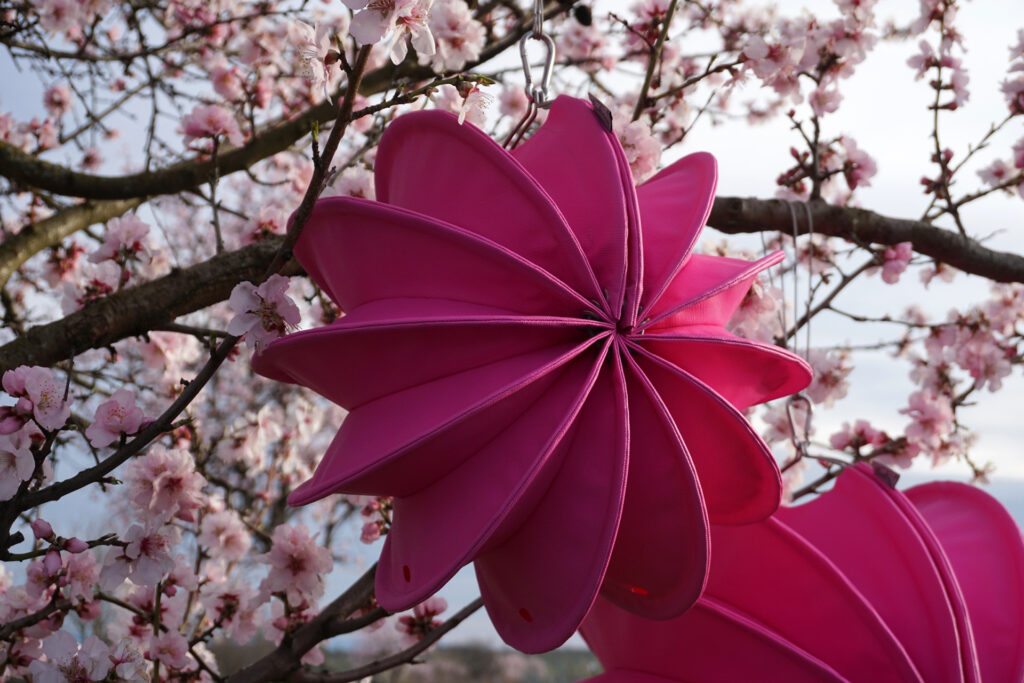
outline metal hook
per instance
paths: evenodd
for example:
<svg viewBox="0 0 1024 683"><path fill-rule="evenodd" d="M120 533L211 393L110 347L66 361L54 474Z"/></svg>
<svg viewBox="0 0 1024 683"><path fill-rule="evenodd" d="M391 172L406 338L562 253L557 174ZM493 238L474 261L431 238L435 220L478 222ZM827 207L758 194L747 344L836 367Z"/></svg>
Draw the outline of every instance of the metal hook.
<svg viewBox="0 0 1024 683"><path fill-rule="evenodd" d="M550 102L547 97L550 85L555 58L555 45L553 39L542 31L538 32L538 18L543 16L542 11L539 15L535 13L534 29L524 34L519 43L520 51L525 78L525 87L527 95L538 107L545 108L549 106ZM530 39L540 40L546 48L542 77L540 84L534 82L528 55L527 44Z"/></svg>

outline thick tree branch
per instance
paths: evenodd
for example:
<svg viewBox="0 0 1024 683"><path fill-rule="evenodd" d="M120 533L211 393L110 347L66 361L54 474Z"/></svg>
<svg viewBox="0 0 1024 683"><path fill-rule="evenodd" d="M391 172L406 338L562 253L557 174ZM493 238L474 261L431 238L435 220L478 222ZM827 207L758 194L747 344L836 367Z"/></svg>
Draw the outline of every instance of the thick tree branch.
<svg viewBox="0 0 1024 683"><path fill-rule="evenodd" d="M0 142L0 175L19 185L38 189L60 195L96 199L115 199L138 198L177 193L205 184L214 176L213 160L191 158L158 170L122 176L99 176L74 171L69 168L39 159L7 143ZM263 128L245 146L218 153L217 170L219 178L250 167L260 161L289 148L308 133L314 123L325 123L336 119L337 107L325 100L290 119L275 122ZM397 67L389 64L370 72L363 79L358 92L366 96L388 90L397 80L422 81L436 76L430 68L418 65ZM524 24L485 48L478 59L465 67L466 72L487 62L513 45L527 29L528 25ZM569 6L551 3L546 14L551 17ZM358 118L363 112L356 111L352 118Z"/></svg>
<svg viewBox="0 0 1024 683"><path fill-rule="evenodd" d="M362 680L375 674L414 662L416 657L465 620L483 605L482 598L477 598L439 626L428 633L417 643L402 651L390 656L351 670L339 672L318 672L299 670L288 678L289 683L349 683Z"/></svg>
<svg viewBox="0 0 1024 683"><path fill-rule="evenodd" d="M24 262L43 249L57 244L66 237L91 225L117 217L142 204L142 199L120 199L118 200L88 202L65 209L51 216L29 225L16 234L0 243L0 289L4 286L12 275Z"/></svg>
<svg viewBox="0 0 1024 683"><path fill-rule="evenodd" d="M376 564L342 594L321 611L315 618L284 638L279 646L271 653L227 678L228 683L259 683L282 680L291 672L298 669L303 655L322 641L343 632L339 628L353 612L368 605L372 599Z"/></svg>
<svg viewBox="0 0 1024 683"><path fill-rule="evenodd" d="M888 217L863 209L834 206L821 201L809 203L815 233L843 238L857 244L893 245L902 242L912 242L914 251L971 274L978 275L997 282L1024 282L1024 255L993 250L970 238L920 221ZM723 232L732 234L771 231L791 233L793 220L788 201L750 198L717 197L707 225ZM798 232L804 235L808 230L803 206L797 206Z"/></svg>
<svg viewBox="0 0 1024 683"><path fill-rule="evenodd" d="M275 238L232 252L221 254L208 261L91 303L81 310L55 322L31 328L26 335L0 347L0 371L23 365L50 365L87 350L107 346L127 337L136 336L165 325L177 317L225 300L238 282L255 278L268 267L282 238ZM975 241L922 222L886 217L869 211L811 203L815 233L843 238L855 243L892 245L905 241L913 242L915 251L966 272L1002 282L1024 282L1024 256L992 250ZM715 202L708 225L728 234L773 231L792 233L792 215L785 201L720 196ZM804 210L798 207L799 233L807 232ZM294 275L301 271L294 262L285 272Z"/></svg>
<svg viewBox="0 0 1024 683"><path fill-rule="evenodd" d="M161 278L126 289L94 302L58 321L30 328L25 335L0 347L0 372L22 365L40 365L49 366L90 349L103 348L127 337L138 336L162 326L179 316L201 309L226 299L234 286L243 281L256 279L266 270L284 239L279 237L265 240L236 251L224 253L186 269L176 270ZM297 267L288 273L298 272Z"/></svg>

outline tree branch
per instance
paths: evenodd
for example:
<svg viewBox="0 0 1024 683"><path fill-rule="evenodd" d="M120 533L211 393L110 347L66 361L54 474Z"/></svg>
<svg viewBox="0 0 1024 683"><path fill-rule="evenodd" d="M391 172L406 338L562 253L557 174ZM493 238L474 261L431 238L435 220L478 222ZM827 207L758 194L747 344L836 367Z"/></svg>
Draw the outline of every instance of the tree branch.
<svg viewBox="0 0 1024 683"><path fill-rule="evenodd" d="M0 289L4 286L12 275L24 262L43 249L57 244L66 237L91 225L117 217L140 205L143 199L135 198L92 202L88 202L65 209L51 216L25 227L17 234L12 236L0 243Z"/></svg>
<svg viewBox="0 0 1024 683"><path fill-rule="evenodd" d="M402 651L390 656L351 670L340 672L316 672L304 670L298 671L288 678L289 683L347 683L359 680L404 664L413 663L416 657L475 612L483 605L482 598L477 598L439 626L428 633L417 643Z"/></svg>
<svg viewBox="0 0 1024 683"><path fill-rule="evenodd" d="M279 646L271 653L227 678L228 683L261 683L280 680L299 667L302 656L320 642L340 633L338 629L353 612L369 604L373 593L376 563L342 594L321 611L315 618L284 638Z"/></svg>
<svg viewBox="0 0 1024 683"><path fill-rule="evenodd" d="M815 233L843 238L855 244L895 245L901 242L911 242L915 251L963 271L999 282L1024 282L1024 255L993 250L966 236L920 221L888 217L864 209L834 206L821 201L809 202ZM752 198L718 197L707 224L722 232L731 234L776 231L789 234L792 230L792 216L788 202L781 200L765 200ZM798 227L798 233L806 234L808 226L804 224ZM802 216L803 212L798 210L795 215Z"/></svg>
<svg viewBox="0 0 1024 683"><path fill-rule="evenodd" d="M21 365L53 365L90 349L103 348L128 337L139 336L165 325L177 317L209 306L226 299L235 285L246 280L255 280L266 270L284 239L276 236L232 252L226 252L186 269L176 270L165 276L121 291L94 302L58 321L30 328L26 334L0 347L0 373ZM301 272L297 265L286 270L285 275Z"/></svg>
<svg viewBox="0 0 1024 683"><path fill-rule="evenodd" d="M0 372L22 365L50 365L90 349L102 348L128 337L137 336L167 324L175 318L225 300L237 283L257 277L268 267L282 238L272 238L236 251L224 253L202 263L96 301L58 321L29 329L27 334L0 347ZM815 233L839 237L858 244L893 245L907 240L913 243L915 251L971 274L1002 282L1024 282L1024 256L992 250L975 241L919 221L886 217L866 210L832 206L817 202L810 204ZM785 201L720 196L715 202L708 225L731 234L775 231L792 234L792 216ZM283 272L292 276L302 271L293 261ZM797 232L806 233L807 225L801 225Z"/></svg>

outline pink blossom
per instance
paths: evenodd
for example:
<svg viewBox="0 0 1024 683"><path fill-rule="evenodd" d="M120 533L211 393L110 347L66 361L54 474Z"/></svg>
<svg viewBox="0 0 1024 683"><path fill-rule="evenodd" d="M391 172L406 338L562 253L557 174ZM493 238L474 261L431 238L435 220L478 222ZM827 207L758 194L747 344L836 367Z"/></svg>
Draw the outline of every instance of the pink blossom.
<svg viewBox="0 0 1024 683"><path fill-rule="evenodd" d="M820 117L828 113L835 112L839 107L842 97L836 88L828 88L823 85L813 91L809 97L809 103L816 116Z"/></svg>
<svg viewBox="0 0 1024 683"><path fill-rule="evenodd" d="M23 425L29 418L30 414L44 429L55 430L63 427L70 415L71 406L64 398L64 387L57 383L48 369L36 366L20 366L4 373L2 382L5 391L19 401L13 406L6 406L0 410L0 433L10 433L15 429L20 429L19 420Z"/></svg>
<svg viewBox="0 0 1024 683"><path fill-rule="evenodd" d="M869 181L877 172L877 167L872 157L858 147L854 139L847 136L842 136L839 141L845 152L846 161L843 166L843 174L851 191L862 185L871 186Z"/></svg>
<svg viewBox="0 0 1024 683"><path fill-rule="evenodd" d="M32 453L31 446L32 442L28 435L24 431L11 434L0 435L0 501L10 500L24 482L28 480L36 470L36 460Z"/></svg>
<svg viewBox="0 0 1024 683"><path fill-rule="evenodd" d="M516 86L509 86L502 89L499 99L499 112L504 116L510 117L517 121L525 115L529 104L529 100L523 88Z"/></svg>
<svg viewBox="0 0 1024 683"><path fill-rule="evenodd" d="M149 666L140 653L127 641L121 639L113 648L109 656L112 665L116 674L120 680L128 681L147 680Z"/></svg>
<svg viewBox="0 0 1024 683"><path fill-rule="evenodd" d="M74 600L90 600L94 597L95 585L98 583L101 569L99 564L91 552L82 552L68 557L65 569L65 574L61 577L60 582L68 598Z"/></svg>
<svg viewBox="0 0 1024 683"><path fill-rule="evenodd" d="M882 268L882 280L888 284L893 284L897 283L901 274L905 271L913 256L913 244L910 242L902 242L886 249L883 254L884 262Z"/></svg>
<svg viewBox="0 0 1024 683"><path fill-rule="evenodd" d="M107 591L114 590L128 577L138 586L154 586L166 574L174 569L174 561L169 551L179 541L180 533L176 527L168 526L160 528L146 527L136 524L131 527L123 538L127 543L126 548L113 547L108 553L99 577L100 588Z"/></svg>
<svg viewBox="0 0 1024 683"><path fill-rule="evenodd" d="M200 589L200 602L212 618L220 622L225 629L225 634L235 642L241 644L249 641L258 632L263 620L261 612L262 601L256 591L242 579L225 575L220 569L210 572L209 579Z"/></svg>
<svg viewBox="0 0 1024 683"><path fill-rule="evenodd" d="M361 166L350 166L341 172L323 194L323 196L350 196L373 200L375 196L375 189L373 172Z"/></svg>
<svg viewBox="0 0 1024 683"><path fill-rule="evenodd" d="M340 70L339 61L328 58L332 51L332 26L321 22L312 27L303 22L295 20L289 26L300 62L299 72L315 91L323 88L325 97L328 96L327 88L330 81Z"/></svg>
<svg viewBox="0 0 1024 683"><path fill-rule="evenodd" d="M259 352L267 344L285 333L288 328L298 324L300 316L297 306L287 295L289 279L280 275L274 274L258 287L249 282L242 282L233 289L229 299L229 304L238 314L228 324L228 333L238 336L245 336L247 345Z"/></svg>
<svg viewBox="0 0 1024 683"><path fill-rule="evenodd" d="M419 53L421 63L429 62L434 70L440 73L461 71L468 62L478 59L485 42L485 30L482 24L474 18L472 13L464 0L437 0L429 11L429 27L435 42L435 50L432 56Z"/></svg>
<svg viewBox="0 0 1024 683"><path fill-rule="evenodd" d="M107 224L107 228L102 245L91 253L88 260L93 263L99 263L106 260L110 260L123 264L130 260L137 259L142 254L148 254L147 237L150 226L133 214L129 214L123 217L111 219Z"/></svg>
<svg viewBox="0 0 1024 683"><path fill-rule="evenodd" d="M740 305L728 322L728 329L739 336L771 342L782 332L779 308L783 296L782 291L759 278L753 282Z"/></svg>
<svg viewBox="0 0 1024 683"><path fill-rule="evenodd" d="M1014 169L1006 162L1002 160L995 160L988 166L978 171L978 175L984 183L994 187L1002 184L1014 176Z"/></svg>
<svg viewBox="0 0 1024 683"><path fill-rule="evenodd" d="M631 170L634 182L639 184L652 175L657 168L660 161L662 146L652 135L648 124L642 120L632 121L626 116L617 115L614 119L614 129L621 143Z"/></svg>
<svg viewBox="0 0 1024 683"><path fill-rule="evenodd" d="M57 631L43 641L42 650L48 659L33 661L29 668L34 683L63 683L67 681L93 681L105 679L111 667L108 646L95 636L90 636L80 646L75 637L66 631Z"/></svg>
<svg viewBox="0 0 1024 683"><path fill-rule="evenodd" d="M349 30L353 38L362 45L368 45L381 41L390 31L391 37L388 49L392 63L399 64L404 60L407 53L406 38L410 38L413 46L420 55L430 56L434 54L435 45L428 21L432 0L371 0L368 4L363 0L342 0L354 10L366 6L353 17Z"/></svg>
<svg viewBox="0 0 1024 683"><path fill-rule="evenodd" d="M913 421L906 429L906 435L909 441L918 445L925 451L934 451L942 448L943 440L951 431L954 423L954 414L949 397L929 389L925 389L911 394L908 407L899 412L910 416Z"/></svg>
<svg viewBox="0 0 1024 683"><path fill-rule="evenodd" d="M360 540L366 544L371 544L381 538L382 534L382 523L379 521L369 521L364 524L361 531Z"/></svg>
<svg viewBox="0 0 1024 683"><path fill-rule="evenodd" d="M857 453L866 446L877 448L889 442L889 438L884 431L875 429L867 420L857 419L852 428L848 422L844 422L841 430L830 437L830 445L837 450L851 449Z"/></svg>
<svg viewBox="0 0 1024 683"><path fill-rule="evenodd" d="M290 604L298 605L304 602L313 603L324 593L323 575L329 572L334 565L329 551L317 544L303 524L293 525L283 524L275 528L273 535L273 544L270 552L262 556L262 561L270 566L270 570L260 586L262 592L269 594L285 592Z"/></svg>
<svg viewBox="0 0 1024 683"><path fill-rule="evenodd" d="M841 351L826 351L811 349L807 359L814 371L813 380L806 390L807 395L816 403L821 404L828 408L832 406L834 402L846 396L849 386L848 378L853 368L849 363L849 354Z"/></svg>
<svg viewBox="0 0 1024 683"><path fill-rule="evenodd" d="M134 392L125 388L121 388L114 393L109 400L100 404L96 411L93 423L86 429L85 434L92 445L99 448L106 447L124 435L131 435L137 432L145 419L142 409L137 406Z"/></svg>
<svg viewBox="0 0 1024 683"><path fill-rule="evenodd" d="M30 526L36 539L43 540L50 540L55 536L51 525L45 520L41 518L37 518L30 523Z"/></svg>
<svg viewBox="0 0 1024 683"><path fill-rule="evenodd" d="M212 555L229 560L239 560L243 558L250 548L251 538L247 530L235 511L229 510L223 510L205 515L200 526L200 532L197 539L199 543L207 548Z"/></svg>
<svg viewBox="0 0 1024 683"><path fill-rule="evenodd" d="M923 40L919 42L919 53L913 56L907 60L907 65L916 70L915 79L921 79L927 71L932 67L939 64L932 46L927 41Z"/></svg>
<svg viewBox="0 0 1024 683"><path fill-rule="evenodd" d="M63 545L63 549L72 554L78 554L83 552L89 548L88 544L77 537L72 537L64 541Z"/></svg>
<svg viewBox="0 0 1024 683"><path fill-rule="evenodd" d="M609 70L614 66L615 60L612 55L606 34L602 29L595 25L586 26L574 21L567 23L558 38L557 49L558 56L580 62L580 68L586 72L597 73L603 70Z"/></svg>
<svg viewBox="0 0 1024 683"><path fill-rule="evenodd" d="M214 105L198 105L182 120L182 129L186 146L191 146L195 140L211 138L226 137L230 143L236 146L241 146L244 142L244 137L233 114L222 106Z"/></svg>
<svg viewBox="0 0 1024 683"><path fill-rule="evenodd" d="M78 0L32 0L40 15L40 27L49 34L63 33L76 26L81 19L79 15Z"/></svg>
<svg viewBox="0 0 1024 683"><path fill-rule="evenodd" d="M73 104L73 96L70 87L65 83L59 83L48 88L44 93L44 105L51 116L58 119L72 110Z"/></svg>
<svg viewBox="0 0 1024 683"><path fill-rule="evenodd" d="M188 641L178 631L164 631L158 635L151 637L148 658L161 662L173 670L179 670L189 668L192 661L188 654Z"/></svg>
<svg viewBox="0 0 1024 683"><path fill-rule="evenodd" d="M215 92L229 102L238 102L243 100L245 95L241 74L239 68L223 62L210 70L210 79Z"/></svg>
<svg viewBox="0 0 1024 683"><path fill-rule="evenodd" d="M135 459L127 466L125 478L131 503L139 511L149 515L151 519L163 521L176 517L188 521L194 520L194 512L201 507L204 501L202 489L206 482L203 476L195 471L194 461L188 452L180 449L168 449L156 444L144 455Z"/></svg>
<svg viewBox="0 0 1024 683"><path fill-rule="evenodd" d="M403 634L403 641L406 646L414 644L420 640L428 633L441 625L441 621L434 618L447 609L447 604L443 597L434 596L415 606L412 615L403 615L396 621L395 626L398 631Z"/></svg>

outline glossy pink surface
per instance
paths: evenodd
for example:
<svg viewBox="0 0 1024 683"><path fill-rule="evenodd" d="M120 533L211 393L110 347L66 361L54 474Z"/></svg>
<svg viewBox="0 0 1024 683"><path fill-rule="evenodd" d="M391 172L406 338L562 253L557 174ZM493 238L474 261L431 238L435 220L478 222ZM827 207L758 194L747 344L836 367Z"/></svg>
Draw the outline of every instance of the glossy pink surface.
<svg viewBox="0 0 1024 683"><path fill-rule="evenodd" d="M807 505L781 509L769 520L742 527L712 527L713 559L706 592L692 609L679 618L660 622L643 619L599 598L580 630L609 673L590 679L594 683L669 681L703 683L732 681L971 682L1020 682L1024 677L1024 545L1017 527L1000 503L978 489L958 483L936 483L910 488L905 494L888 487L864 464L846 470L832 490Z"/></svg>
<svg viewBox="0 0 1024 683"><path fill-rule="evenodd" d="M377 599L387 610L405 610L438 590L463 566L474 560L486 608L503 639L524 652L556 648L575 631L598 593L623 608L655 619L676 616L695 603L704 586L709 559L708 523L748 523L767 518L779 504L780 480L774 458L740 412L750 405L798 391L810 381L810 370L800 359L771 345L737 338L723 328L759 271L779 261L778 253L755 263L691 253L714 200L715 159L704 153L687 156L636 190L620 144L583 101L560 97L544 127L511 154L478 130L439 110L409 114L393 122L381 141L376 164L376 202L344 197L320 200L294 251L298 260L347 315L330 326L287 335L252 361L257 373L307 386L350 411L312 479L293 492L288 502L302 505L336 492L395 496L394 524L386 538L376 577Z"/></svg>

